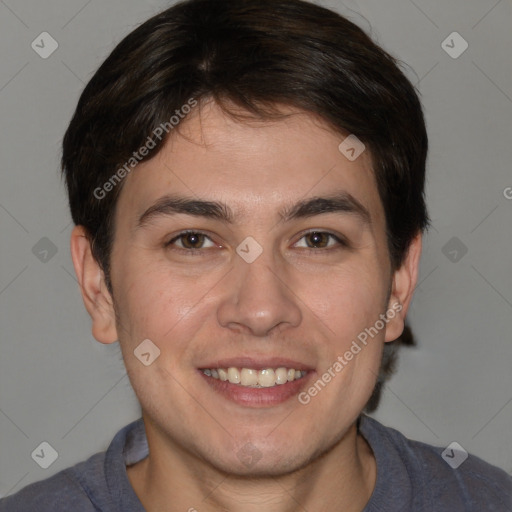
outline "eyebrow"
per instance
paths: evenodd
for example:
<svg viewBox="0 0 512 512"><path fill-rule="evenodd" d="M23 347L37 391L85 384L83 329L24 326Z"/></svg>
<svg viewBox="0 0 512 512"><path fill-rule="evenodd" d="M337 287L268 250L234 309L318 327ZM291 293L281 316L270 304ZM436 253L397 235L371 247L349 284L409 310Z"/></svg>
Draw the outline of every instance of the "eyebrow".
<svg viewBox="0 0 512 512"><path fill-rule="evenodd" d="M182 214L218 220L230 224L235 224L235 213L225 204L220 202L200 200L187 197L172 195L167 195L160 198L139 217L137 227L142 228L156 218L162 216L171 216L177 214ZM288 222L296 219L307 218L328 213L341 213L356 216L365 224L369 226L372 224L369 210L350 194L341 190L341 192L323 197L317 196L302 200L279 211L279 223Z"/></svg>

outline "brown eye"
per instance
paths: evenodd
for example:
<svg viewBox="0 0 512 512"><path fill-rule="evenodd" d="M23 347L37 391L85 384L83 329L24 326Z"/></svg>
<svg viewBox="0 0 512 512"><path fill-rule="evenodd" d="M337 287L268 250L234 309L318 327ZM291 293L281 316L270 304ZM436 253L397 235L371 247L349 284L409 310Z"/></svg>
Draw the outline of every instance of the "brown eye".
<svg viewBox="0 0 512 512"><path fill-rule="evenodd" d="M198 249L203 244L205 236L201 234L197 233L188 233L180 238L182 241L182 245L187 249Z"/></svg>
<svg viewBox="0 0 512 512"><path fill-rule="evenodd" d="M166 247L175 246L179 249L188 250L192 251L201 249L205 248L204 245L206 240L210 240L208 236L202 233L198 232L191 231L187 231L181 233L175 237L166 244ZM210 247L215 246L215 245L212 241Z"/></svg>
<svg viewBox="0 0 512 512"><path fill-rule="evenodd" d="M345 247L349 245L345 241L337 236L333 234L328 232L318 231L311 231L311 232L304 234L301 240L305 240L305 245L300 245L298 246L308 250L336 248L336 245ZM330 243L331 239L335 243Z"/></svg>
<svg viewBox="0 0 512 512"><path fill-rule="evenodd" d="M328 233L322 232L311 232L305 236L305 239L310 241L312 245L308 244L308 247L319 247L317 246L325 247L329 240L330 235Z"/></svg>

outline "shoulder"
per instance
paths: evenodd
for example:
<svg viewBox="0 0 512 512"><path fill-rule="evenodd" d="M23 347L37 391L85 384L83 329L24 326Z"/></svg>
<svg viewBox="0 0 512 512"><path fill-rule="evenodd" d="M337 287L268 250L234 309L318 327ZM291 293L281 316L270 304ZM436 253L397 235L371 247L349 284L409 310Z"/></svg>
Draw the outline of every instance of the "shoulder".
<svg viewBox="0 0 512 512"><path fill-rule="evenodd" d="M97 453L85 461L63 470L48 478L28 485L16 493L0 500L0 512L25 512L29 511L50 512L69 510L76 512L93 512L97 511L90 498L90 489L83 485L84 481L83 475L96 475L100 480L103 469L104 453Z"/></svg>
<svg viewBox="0 0 512 512"><path fill-rule="evenodd" d="M436 446L409 439L395 429L383 425L374 419L363 415L361 425L361 431L374 451L379 452L378 460L383 472L387 465L396 464L398 460L405 469L409 482L415 489L415 493L422 495L426 505L434 506L432 510L453 510L501 512L512 511L512 477L503 470L470 453L465 452L463 448L451 444L446 447Z"/></svg>
<svg viewBox="0 0 512 512"><path fill-rule="evenodd" d="M471 510L483 510L497 512L512 512L512 477L503 470L464 450L450 444L446 447L438 447L415 441L407 440L407 444L411 451L415 453L424 470L424 478L426 485L430 487L434 503L453 504L454 507L461 503L466 507L472 506Z"/></svg>
<svg viewBox="0 0 512 512"><path fill-rule="evenodd" d="M148 455L148 447L142 417L119 430L106 451L94 454L86 460L59 472L49 478L29 485L12 495L0 500L0 512L26 512L30 511L45 512L96 512L100 510L106 512L135 510L139 511L143 509L128 480L126 473L126 465L133 464Z"/></svg>

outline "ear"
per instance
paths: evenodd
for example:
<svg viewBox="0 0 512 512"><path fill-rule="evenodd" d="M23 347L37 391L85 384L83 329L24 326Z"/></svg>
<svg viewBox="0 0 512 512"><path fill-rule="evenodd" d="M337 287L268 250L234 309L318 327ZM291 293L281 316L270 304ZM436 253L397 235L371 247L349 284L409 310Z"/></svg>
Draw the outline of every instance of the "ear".
<svg viewBox="0 0 512 512"><path fill-rule="evenodd" d="M420 231L412 241L410 245L406 256L400 268L393 274L392 289L388 304L388 312L393 311L395 316L388 315L389 320L386 326L385 342L396 340L402 333L404 329L406 315L417 283L419 264L422 247L422 235Z"/></svg>
<svg viewBox="0 0 512 512"><path fill-rule="evenodd" d="M104 344L114 343L118 339L112 298L105 283L104 273L93 256L86 230L83 226L75 226L71 235L71 254L75 270L80 287L84 304L92 320L92 333L95 339Z"/></svg>

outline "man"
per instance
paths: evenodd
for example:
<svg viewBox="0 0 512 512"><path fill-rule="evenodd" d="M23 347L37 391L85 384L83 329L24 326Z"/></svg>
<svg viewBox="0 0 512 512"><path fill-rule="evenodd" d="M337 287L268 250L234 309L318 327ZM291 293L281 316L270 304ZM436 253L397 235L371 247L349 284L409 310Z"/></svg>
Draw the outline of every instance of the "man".
<svg viewBox="0 0 512 512"><path fill-rule="evenodd" d="M329 10L301 1L193 0L180 3L143 24L118 45L85 88L64 139L62 160L75 227L70 241L73 261L95 338L103 344L119 341L127 371L142 408L142 419L123 428L106 451L1 501L0 511L258 511L453 511L512 510L512 477L472 455L455 470L441 458L442 449L410 440L363 414L377 383L385 345L400 337L417 278L423 233L429 222L423 195L427 140L421 105L415 91L391 58L352 23Z"/></svg>

